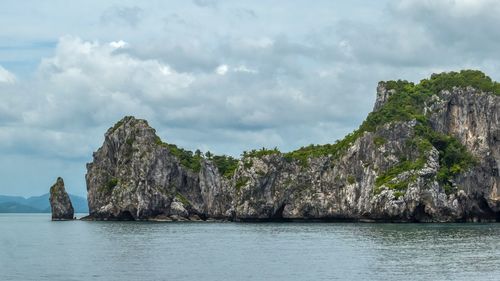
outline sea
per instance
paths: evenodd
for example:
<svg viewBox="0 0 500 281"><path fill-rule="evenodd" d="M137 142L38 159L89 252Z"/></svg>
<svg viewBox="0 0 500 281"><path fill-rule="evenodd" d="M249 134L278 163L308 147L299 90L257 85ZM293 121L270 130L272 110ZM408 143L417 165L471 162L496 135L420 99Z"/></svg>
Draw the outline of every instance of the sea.
<svg viewBox="0 0 500 281"><path fill-rule="evenodd" d="M244 223L222 222L141 222L51 221L50 214L0 214L0 280L49 280L53 281L90 280L204 280L405 280L500 280L500 223L483 224L477 223L454 224L318 223Z"/></svg>

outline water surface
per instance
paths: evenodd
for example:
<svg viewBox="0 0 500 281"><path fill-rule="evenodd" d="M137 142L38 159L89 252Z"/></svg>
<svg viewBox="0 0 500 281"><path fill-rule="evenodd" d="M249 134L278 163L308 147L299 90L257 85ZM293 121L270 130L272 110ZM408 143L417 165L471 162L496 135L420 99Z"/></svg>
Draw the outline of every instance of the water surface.
<svg viewBox="0 0 500 281"><path fill-rule="evenodd" d="M424 280L500 280L500 224L374 224L352 223L154 223L138 222L88 222L82 221L50 222L50 214L0 214L0 280L207 280Z"/></svg>

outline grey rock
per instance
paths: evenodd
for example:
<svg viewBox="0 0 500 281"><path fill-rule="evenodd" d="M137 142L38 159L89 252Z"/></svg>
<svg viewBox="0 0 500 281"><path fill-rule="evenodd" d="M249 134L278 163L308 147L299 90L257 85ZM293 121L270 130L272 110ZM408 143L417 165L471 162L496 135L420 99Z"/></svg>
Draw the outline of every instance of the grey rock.
<svg viewBox="0 0 500 281"><path fill-rule="evenodd" d="M153 130L145 120L141 120L130 117L126 117L114 127L109 129L106 135L104 144L94 155L94 161L88 164L86 177L90 215L96 219L137 220L147 219L162 214L169 216L173 215L186 218L190 215L204 215L214 217L221 217L229 207L231 200L227 191L228 187L227 181L221 178L215 166L210 161L202 161L200 171L194 172L183 167L167 146L163 145Z"/></svg>
<svg viewBox="0 0 500 281"><path fill-rule="evenodd" d="M158 215L158 216L151 218L147 219L150 221L163 222L169 222L173 220L169 217L165 215Z"/></svg>
<svg viewBox="0 0 500 281"><path fill-rule="evenodd" d="M202 219L197 215L193 215L189 217L189 220L192 221L202 221Z"/></svg>
<svg viewBox="0 0 500 281"><path fill-rule="evenodd" d="M378 110L386 103L390 96L396 92L394 89L389 89L388 91L387 87L386 82L382 81L378 83L376 99L373 111L377 111Z"/></svg>
<svg viewBox="0 0 500 281"><path fill-rule="evenodd" d="M289 159L283 154L279 153L256 157L246 157L241 159L233 176L229 179L223 176L211 160L202 158L200 170L195 171L184 167L169 146L162 143L145 120L127 116L107 131L103 145L94 153L93 162L88 164L86 177L90 214L94 219L145 220L162 215L177 221L198 217L208 221L217 220L251 221L256 220L336 220L441 222L464 221L494 221L500 219L500 97L478 91L471 88L456 88L435 95L425 109L433 129L437 132L454 136L480 161L475 166L454 178L452 192L446 192L436 179L440 166L439 151L434 147L424 153L424 167L399 173L387 184L376 186L376 178L405 159L415 161L421 155L407 143L416 138L416 120L387 123L372 132L365 132L358 138L339 156L326 155L307 159L307 163ZM380 83L377 90L377 99L374 110L379 110L394 92ZM390 188L388 184L403 181L409 182L404 194Z"/></svg>
<svg viewBox="0 0 500 281"><path fill-rule="evenodd" d="M58 177L55 184L50 188L50 195L49 200L51 208L52 216L52 220L70 220L74 219L74 210L69 196L65 189L64 182L62 178Z"/></svg>

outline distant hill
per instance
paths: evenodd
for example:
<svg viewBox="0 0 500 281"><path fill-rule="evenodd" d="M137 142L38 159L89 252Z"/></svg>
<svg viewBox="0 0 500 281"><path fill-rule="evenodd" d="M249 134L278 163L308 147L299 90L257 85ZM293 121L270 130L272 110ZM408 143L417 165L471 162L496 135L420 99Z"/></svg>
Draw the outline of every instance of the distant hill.
<svg viewBox="0 0 500 281"><path fill-rule="evenodd" d="M43 195L26 198L18 196L10 196L0 195L0 213L50 213L49 195L48 193ZM88 209L87 200L83 197L69 194L70 198L74 207L75 213L88 213Z"/></svg>
<svg viewBox="0 0 500 281"><path fill-rule="evenodd" d="M18 203L14 202L2 202L4 203L0 203L0 213L36 213L41 212L41 211L33 207Z"/></svg>

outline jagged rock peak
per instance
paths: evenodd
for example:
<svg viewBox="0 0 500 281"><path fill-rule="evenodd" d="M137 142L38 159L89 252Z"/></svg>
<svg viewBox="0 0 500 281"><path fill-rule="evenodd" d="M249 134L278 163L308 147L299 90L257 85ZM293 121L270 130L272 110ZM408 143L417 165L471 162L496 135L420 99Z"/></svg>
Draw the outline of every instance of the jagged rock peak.
<svg viewBox="0 0 500 281"><path fill-rule="evenodd" d="M139 145L148 144L152 144L159 141L159 138L156 134L156 130L149 126L147 120L135 118L134 116L125 116L112 127L108 129L105 135L105 143L109 143L118 146L125 144L129 144L136 143Z"/></svg>
<svg viewBox="0 0 500 281"><path fill-rule="evenodd" d="M396 90L392 89L388 89L387 84L387 82L383 81L382 81L378 83L377 90L375 105L374 106L373 111L377 111L378 110L384 105L392 94L396 93Z"/></svg>
<svg viewBox="0 0 500 281"><path fill-rule="evenodd" d="M142 123L143 125L148 126L149 126L148 122L147 121L143 119L139 119L134 116L124 116L122 119L117 122L109 129L108 130L106 134L110 134L121 128L123 128L127 126L135 126Z"/></svg>
<svg viewBox="0 0 500 281"><path fill-rule="evenodd" d="M116 123L115 123L113 127L109 128L105 135L105 136L109 136L110 135L115 134L121 131L135 129L145 129L147 133L148 132L152 132L155 133L155 130L149 126L147 120L141 119L139 119L133 116L125 116L120 120Z"/></svg>
<svg viewBox="0 0 500 281"><path fill-rule="evenodd" d="M52 216L52 220L70 220L74 219L74 210L69 196L65 189L64 180L60 177L58 177L55 184L50 188L50 197L49 199L51 207Z"/></svg>
<svg viewBox="0 0 500 281"><path fill-rule="evenodd" d="M90 216L97 219L138 220L148 219L158 216L169 216L173 221L176 216L185 218L202 215L204 211L209 210L212 217L221 217L221 212L229 209L214 201L225 193L220 191L223 187L217 170L212 163L193 153L162 142L146 121L129 116L122 119L106 133L103 146L96 151L93 156L93 162L87 165L87 186Z"/></svg>

